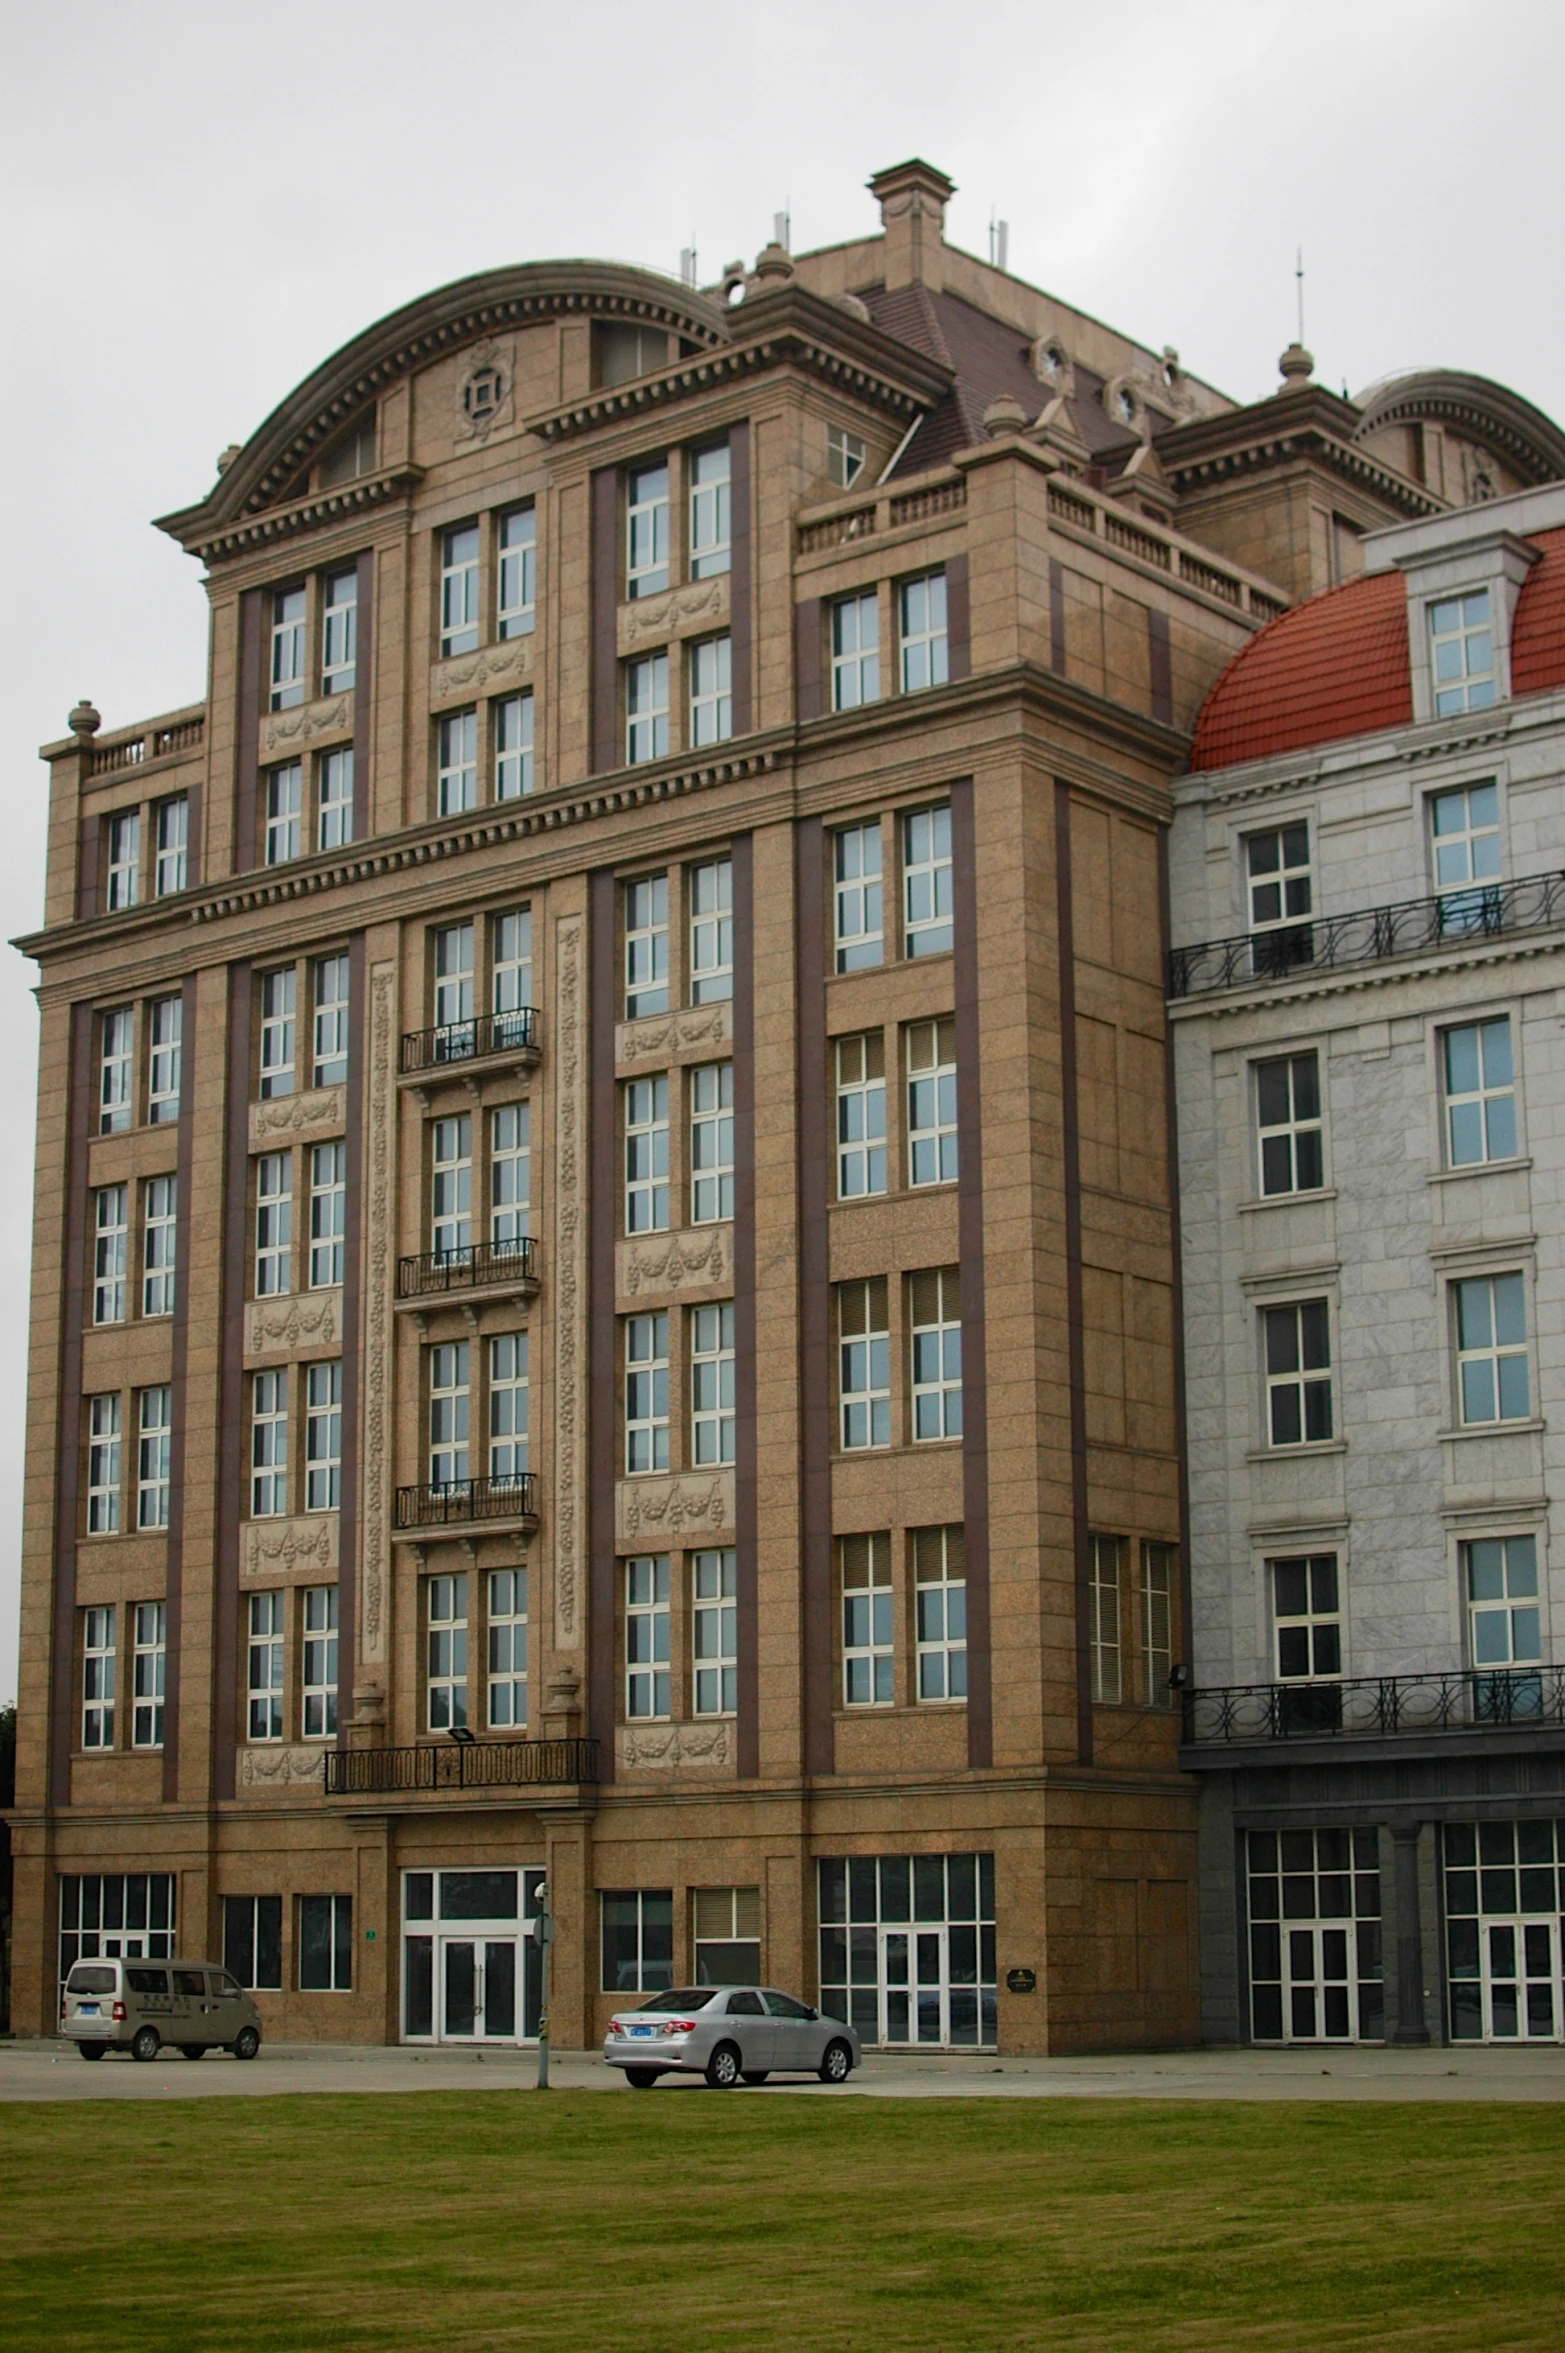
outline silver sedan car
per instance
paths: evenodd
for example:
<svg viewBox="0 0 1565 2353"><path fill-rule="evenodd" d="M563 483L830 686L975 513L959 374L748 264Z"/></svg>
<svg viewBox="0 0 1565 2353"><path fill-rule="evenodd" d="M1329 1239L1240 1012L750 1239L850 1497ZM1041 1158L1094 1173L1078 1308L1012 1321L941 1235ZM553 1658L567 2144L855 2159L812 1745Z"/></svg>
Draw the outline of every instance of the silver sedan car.
<svg viewBox="0 0 1565 2353"><path fill-rule="evenodd" d="M683 1988L657 1993L634 2010L615 2014L610 2020L602 2051L607 2064L622 2067L631 2086L648 2090L663 2073L700 2073L714 2089L764 2083L773 2072L814 2074L827 2084L843 2084L860 2059L859 2038L851 2027L778 1990L746 1986Z"/></svg>

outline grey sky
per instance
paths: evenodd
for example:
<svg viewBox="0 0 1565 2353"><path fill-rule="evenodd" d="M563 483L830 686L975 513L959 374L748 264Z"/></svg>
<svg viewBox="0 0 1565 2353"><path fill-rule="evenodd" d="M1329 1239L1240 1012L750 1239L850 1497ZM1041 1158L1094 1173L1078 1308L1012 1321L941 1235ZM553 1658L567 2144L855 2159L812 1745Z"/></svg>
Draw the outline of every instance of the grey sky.
<svg viewBox="0 0 1565 2353"><path fill-rule="evenodd" d="M670 270L694 233L704 278L759 248L787 203L798 248L872 229L868 174L917 152L956 178L949 235L984 253L991 207L1009 220L1011 269L1158 346L1240 399L1263 395L1294 324L1293 251L1305 247L1307 336L1323 380L1355 389L1407 365L1445 364L1496 376L1565 422L1565 307L1552 295L1565 11L1534 0L1266 0L1121 0L1112 11L1021 0L754 4L601 0L592 11L488 0L439 11L408 0L240 8L231 0L13 0L1 29L4 359L0 414L8 457L0 697L10 848L0 868L3 935L33 928L41 907L45 792L34 752L86 692L112 728L201 697L206 606L197 568L147 523L208 487L219 448L245 437L308 370L375 318L430 287L497 263L578 253ZM0 1704L14 1694L35 1038L30 965L0 948L0 1358Z"/></svg>

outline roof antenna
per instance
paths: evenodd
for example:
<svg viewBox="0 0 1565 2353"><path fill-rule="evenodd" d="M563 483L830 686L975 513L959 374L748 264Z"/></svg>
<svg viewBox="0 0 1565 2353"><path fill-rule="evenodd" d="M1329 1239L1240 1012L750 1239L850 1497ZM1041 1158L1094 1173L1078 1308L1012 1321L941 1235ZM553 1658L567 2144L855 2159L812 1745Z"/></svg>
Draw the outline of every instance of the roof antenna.
<svg viewBox="0 0 1565 2353"><path fill-rule="evenodd" d="M989 228L989 258L991 266L1003 272L1007 270L1008 250L1008 221L998 218L992 206Z"/></svg>
<svg viewBox="0 0 1565 2353"><path fill-rule="evenodd" d="M697 251L694 230L690 245L680 251L680 282L687 287L693 289L698 286L697 263Z"/></svg>
<svg viewBox="0 0 1565 2353"><path fill-rule="evenodd" d="M773 242L779 246L786 252L791 252L791 197L785 197L785 209L773 216Z"/></svg>
<svg viewBox="0 0 1565 2353"><path fill-rule="evenodd" d="M1302 348L1305 344L1304 295L1304 268L1302 254L1302 245L1296 251L1297 325L1297 342Z"/></svg>

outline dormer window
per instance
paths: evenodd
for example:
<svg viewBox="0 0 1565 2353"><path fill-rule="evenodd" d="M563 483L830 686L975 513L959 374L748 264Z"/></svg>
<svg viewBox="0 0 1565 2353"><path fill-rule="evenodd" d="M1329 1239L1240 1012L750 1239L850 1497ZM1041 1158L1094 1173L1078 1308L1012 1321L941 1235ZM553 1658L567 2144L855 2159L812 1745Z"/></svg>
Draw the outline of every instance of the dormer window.
<svg viewBox="0 0 1565 2353"><path fill-rule="evenodd" d="M1485 588L1460 597L1437 600L1428 606L1436 717L1492 706L1496 697L1494 642L1489 591Z"/></svg>

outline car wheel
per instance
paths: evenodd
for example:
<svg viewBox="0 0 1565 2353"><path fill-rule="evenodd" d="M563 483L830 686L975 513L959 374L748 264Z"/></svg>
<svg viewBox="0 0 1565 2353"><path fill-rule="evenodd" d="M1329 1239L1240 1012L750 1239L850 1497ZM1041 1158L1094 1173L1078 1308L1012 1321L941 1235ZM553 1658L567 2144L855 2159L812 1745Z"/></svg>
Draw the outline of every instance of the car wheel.
<svg viewBox="0 0 1565 2353"><path fill-rule="evenodd" d="M640 2090L649 2090L657 2083L659 2071L655 2069L639 2067L625 2068L626 2078L631 2087Z"/></svg>
<svg viewBox="0 0 1565 2353"><path fill-rule="evenodd" d="M187 2060L201 2060L206 2054L207 2045L185 2045L180 2047L183 2055Z"/></svg>
<svg viewBox="0 0 1565 2353"><path fill-rule="evenodd" d="M829 2044L822 2057L818 2070L819 2079L826 2084L842 2084L848 2079L853 2063L851 2051L848 2045L840 2040L835 2040Z"/></svg>
<svg viewBox="0 0 1565 2353"><path fill-rule="evenodd" d="M81 2057L86 2060L93 2061L100 2060L104 2054L105 2044L93 2042L82 2042L77 2045Z"/></svg>
<svg viewBox="0 0 1565 2353"><path fill-rule="evenodd" d="M231 2048L235 2058L244 2061L254 2060L260 2047L260 2033L254 2026L245 2026L236 2038Z"/></svg>
<svg viewBox="0 0 1565 2353"><path fill-rule="evenodd" d="M746 2085L757 2086L765 2084L769 2078L770 2070L744 2070L743 2075L743 2080Z"/></svg>
<svg viewBox="0 0 1565 2353"><path fill-rule="evenodd" d="M132 2040L130 2047L132 2057L139 2062L149 2062L155 2059L160 2048L160 2038L156 2030L149 2025L138 2030Z"/></svg>
<svg viewBox="0 0 1565 2353"><path fill-rule="evenodd" d="M740 2053L733 2044L725 2042L719 2044L711 2054L705 2070L706 2081L712 2089L733 2089L741 2078Z"/></svg>

